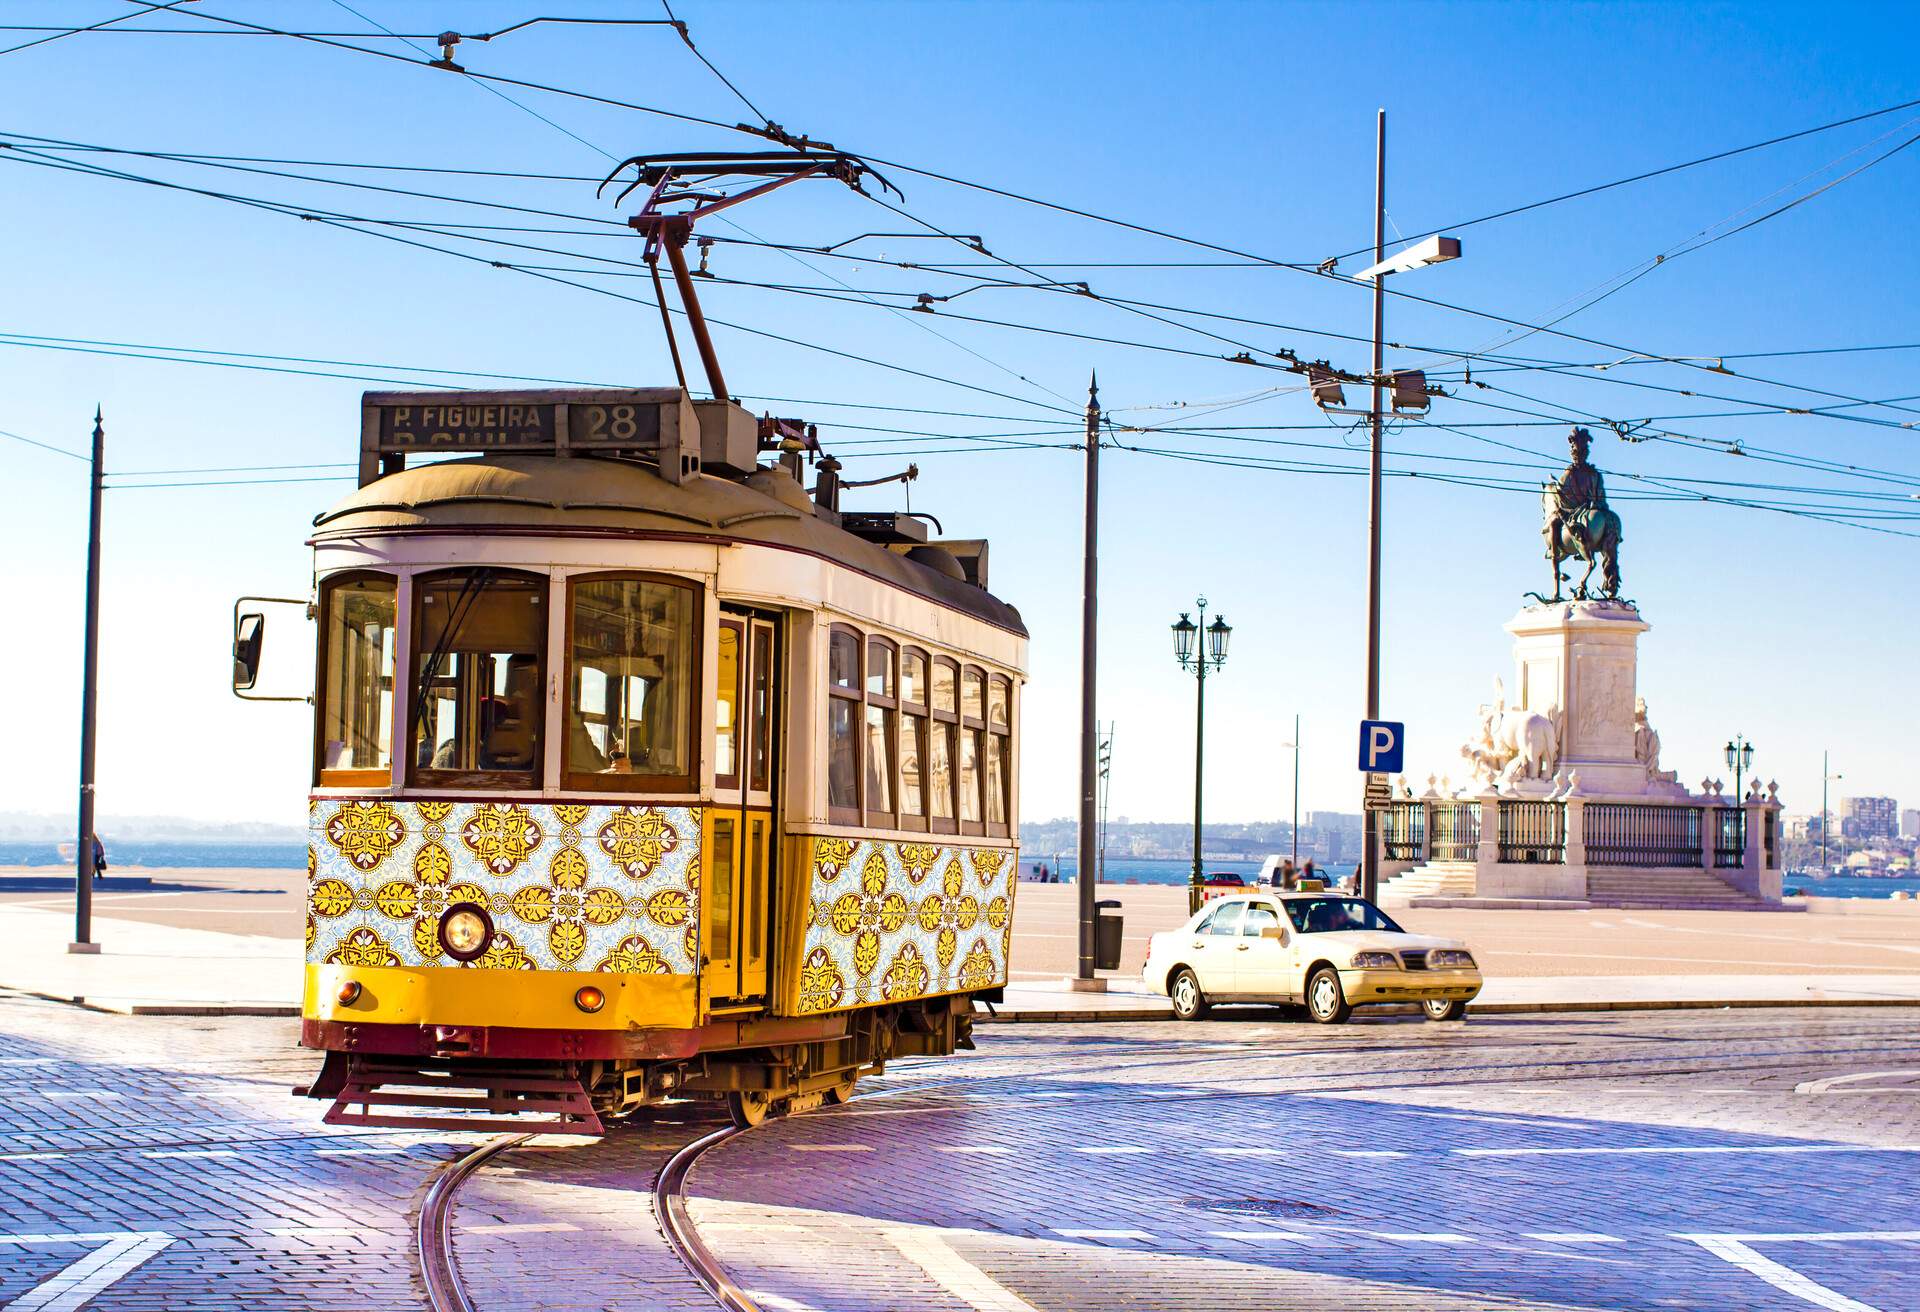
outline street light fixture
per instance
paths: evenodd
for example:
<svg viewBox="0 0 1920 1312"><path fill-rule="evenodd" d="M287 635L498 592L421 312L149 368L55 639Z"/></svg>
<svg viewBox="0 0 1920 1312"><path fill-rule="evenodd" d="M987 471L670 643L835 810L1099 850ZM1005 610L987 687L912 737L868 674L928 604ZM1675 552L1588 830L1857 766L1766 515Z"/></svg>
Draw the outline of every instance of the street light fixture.
<svg viewBox="0 0 1920 1312"><path fill-rule="evenodd" d="M1354 274L1355 280L1370 280L1391 273L1408 271L1460 258L1462 250L1459 238L1440 235L1434 235L1405 248L1394 255Z"/></svg>
<svg viewBox="0 0 1920 1312"><path fill-rule="evenodd" d="M1725 745L1725 758L1728 768L1734 771L1736 775L1735 797L1738 802L1743 796L1742 788L1743 774L1750 768L1754 753L1754 747L1741 735L1737 735Z"/></svg>
<svg viewBox="0 0 1920 1312"><path fill-rule="evenodd" d="M1222 616L1216 616L1212 625L1206 625L1206 597L1200 596L1196 603L1201 620L1197 625L1185 611L1171 627L1176 658L1181 668L1195 675L1197 687L1193 846L1193 860L1189 890L1189 914L1198 910L1203 900L1202 847L1204 718L1204 693L1206 677L1210 671L1218 672L1226 659L1231 629ZM1205 633L1205 648L1196 648L1196 634Z"/></svg>

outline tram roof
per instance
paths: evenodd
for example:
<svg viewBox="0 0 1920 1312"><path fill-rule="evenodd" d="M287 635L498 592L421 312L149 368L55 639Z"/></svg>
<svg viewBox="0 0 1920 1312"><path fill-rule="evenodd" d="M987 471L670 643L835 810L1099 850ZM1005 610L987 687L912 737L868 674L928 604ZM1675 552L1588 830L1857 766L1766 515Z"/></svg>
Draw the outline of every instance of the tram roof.
<svg viewBox="0 0 1920 1312"><path fill-rule="evenodd" d="M376 478L315 518L317 539L369 532L396 533L464 530L483 535L501 532L607 533L761 544L811 554L878 579L1024 637L1028 634L1017 609L982 589L847 532L804 508L804 492L784 500L766 491L778 479L795 492L800 486L783 472L765 471L745 482L698 474L675 486L649 468L628 461L587 456L496 455L413 466Z"/></svg>

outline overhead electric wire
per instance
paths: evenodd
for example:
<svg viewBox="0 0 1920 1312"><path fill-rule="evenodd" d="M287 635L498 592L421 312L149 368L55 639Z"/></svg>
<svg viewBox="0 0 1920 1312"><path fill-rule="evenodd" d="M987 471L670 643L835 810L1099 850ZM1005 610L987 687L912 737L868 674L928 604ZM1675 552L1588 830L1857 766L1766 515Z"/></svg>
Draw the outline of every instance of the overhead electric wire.
<svg viewBox="0 0 1920 1312"><path fill-rule="evenodd" d="M1745 145L1524 204L1477 217L1423 230L1402 238L1403 242L1411 242L1543 208L1760 150L1919 106L1920 99L1914 99ZM1370 253L1373 247L1369 244L1337 256L1335 260L1344 260Z"/></svg>
<svg viewBox="0 0 1920 1312"><path fill-rule="evenodd" d="M143 5L142 11L104 19L89 25L77 27L9 27L0 30L19 31L43 31L53 33L0 50L1 57L61 40L71 36L94 32L162 10L169 10L182 3L190 3L192 0L160 0L156 3L146 3L142 0L130 0Z"/></svg>
<svg viewBox="0 0 1920 1312"><path fill-rule="evenodd" d="M0 430L0 436L37 448L84 462L91 462L90 456L6 430Z"/></svg>
<svg viewBox="0 0 1920 1312"><path fill-rule="evenodd" d="M315 222L471 262L512 271L530 277L656 309L660 308L657 302L476 255L306 212L284 202L271 202L179 184L122 171L64 161L29 160L30 152L0 152L0 162L8 159L191 193ZM928 380L1025 405L1072 414L1073 410L888 362L708 315L705 320L710 324ZM684 315L684 310L669 310Z"/></svg>

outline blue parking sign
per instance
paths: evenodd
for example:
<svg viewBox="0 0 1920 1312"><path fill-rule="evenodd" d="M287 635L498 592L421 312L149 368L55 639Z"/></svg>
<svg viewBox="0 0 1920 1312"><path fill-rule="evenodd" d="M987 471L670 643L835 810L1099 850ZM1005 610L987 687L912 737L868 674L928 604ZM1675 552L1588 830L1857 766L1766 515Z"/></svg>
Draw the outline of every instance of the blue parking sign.
<svg viewBox="0 0 1920 1312"><path fill-rule="evenodd" d="M1360 726L1359 751L1359 770L1370 773L1397 774L1403 771L1404 743L1404 724L1400 722L1362 720Z"/></svg>

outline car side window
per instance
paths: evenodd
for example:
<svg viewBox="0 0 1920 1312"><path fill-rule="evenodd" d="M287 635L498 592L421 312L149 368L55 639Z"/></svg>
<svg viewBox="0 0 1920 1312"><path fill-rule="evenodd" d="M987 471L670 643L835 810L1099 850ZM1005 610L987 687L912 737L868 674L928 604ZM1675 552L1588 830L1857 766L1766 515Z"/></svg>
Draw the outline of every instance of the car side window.
<svg viewBox="0 0 1920 1312"><path fill-rule="evenodd" d="M1226 903L1208 924L1207 932L1218 935L1236 935L1239 931L1240 922L1247 903L1240 901Z"/></svg>
<svg viewBox="0 0 1920 1312"><path fill-rule="evenodd" d="M1254 903L1249 906L1244 918L1242 932L1244 936L1259 937L1266 928L1278 926L1280 922L1278 914L1270 903Z"/></svg>
<svg viewBox="0 0 1920 1312"><path fill-rule="evenodd" d="M1191 932L1198 934L1205 934L1211 932L1211 927L1218 918L1222 908L1220 904L1215 904L1205 913L1193 927Z"/></svg>

